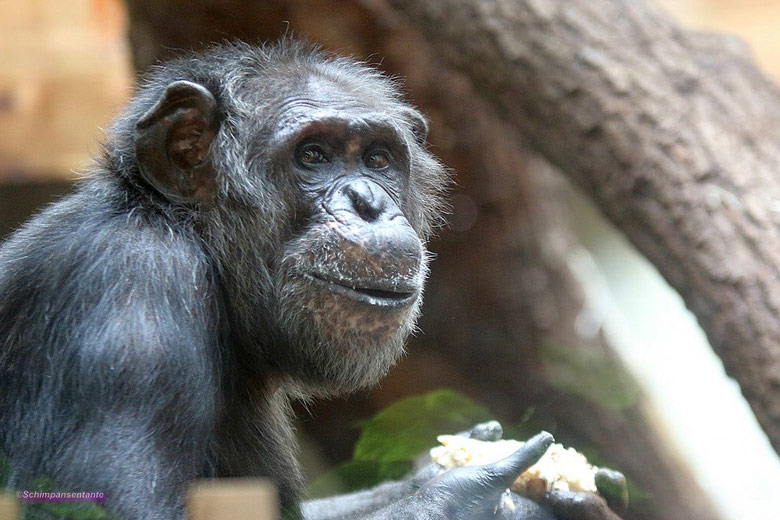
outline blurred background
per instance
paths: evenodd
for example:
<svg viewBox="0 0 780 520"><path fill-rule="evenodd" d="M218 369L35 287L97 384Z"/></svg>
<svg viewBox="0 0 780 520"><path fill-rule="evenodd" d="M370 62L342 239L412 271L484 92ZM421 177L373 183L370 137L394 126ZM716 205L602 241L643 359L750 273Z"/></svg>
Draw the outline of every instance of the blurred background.
<svg viewBox="0 0 780 520"><path fill-rule="evenodd" d="M459 176L449 226L432 246L438 253L419 336L410 347L410 354L378 389L344 400L334 400L298 410L307 473L313 483L350 458L360 430L354 425L400 399L448 386L478 403L519 433L543 427L630 476L636 499L628 518L777 518L780 507L780 462L745 402L681 300L652 267L585 199L539 157L508 142L496 145L523 164L524 181L479 188L474 178L501 174L471 150L496 133L488 110L475 100L453 115L430 79L417 74L431 57L416 56L403 65L408 35L372 36L361 8L345 2L343 12L313 17L312 12L329 9L325 2L268 2L257 15L259 29L251 37L271 38L289 31L324 43L328 48L365 58L407 78L410 96L431 117L433 149ZM0 239L41 207L68 192L97 149L104 129L133 92L134 76L157 56L174 54L187 25L153 26L168 15L141 1L101 0L0 0L0 225ZM747 41L764 71L780 79L780 0L661 0L663 7L688 27L732 33ZM194 2L202 23L219 25L223 36L245 36L206 2ZM469 97L469 87L441 71L457 96ZM508 253L485 244L486 236L514 246ZM173 45L152 36L170 30Z"/></svg>

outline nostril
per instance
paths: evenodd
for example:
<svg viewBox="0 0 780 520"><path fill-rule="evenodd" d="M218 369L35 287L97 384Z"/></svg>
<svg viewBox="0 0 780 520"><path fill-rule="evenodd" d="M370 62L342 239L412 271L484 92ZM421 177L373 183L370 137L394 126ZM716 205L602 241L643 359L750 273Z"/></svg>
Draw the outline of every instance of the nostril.
<svg viewBox="0 0 780 520"><path fill-rule="evenodd" d="M360 181L352 183L346 186L346 194L351 202L355 211L363 220L370 221L377 220L384 210L386 203L384 196L375 189L371 187L368 183Z"/></svg>

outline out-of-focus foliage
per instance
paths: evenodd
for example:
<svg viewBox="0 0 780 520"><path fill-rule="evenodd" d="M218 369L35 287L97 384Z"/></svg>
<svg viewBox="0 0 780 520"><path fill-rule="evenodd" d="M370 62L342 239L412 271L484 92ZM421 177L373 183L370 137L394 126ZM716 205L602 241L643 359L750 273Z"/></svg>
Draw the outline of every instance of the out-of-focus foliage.
<svg viewBox="0 0 780 520"><path fill-rule="evenodd" d="M585 348L576 348L557 345L545 345L541 351L546 377L550 384L560 391L578 396L596 405L615 411L625 410L637 403L638 389L618 363L601 350Z"/></svg>
<svg viewBox="0 0 780 520"><path fill-rule="evenodd" d="M405 398L394 403L373 417L358 424L361 434L356 444L353 459L339 466L314 482L308 491L312 497L322 497L369 487L390 479L399 479L411 470L414 460L423 453L438 444L436 438L439 434L463 431L480 422L488 421L493 417L488 410L463 395L448 389L439 389L424 395Z"/></svg>

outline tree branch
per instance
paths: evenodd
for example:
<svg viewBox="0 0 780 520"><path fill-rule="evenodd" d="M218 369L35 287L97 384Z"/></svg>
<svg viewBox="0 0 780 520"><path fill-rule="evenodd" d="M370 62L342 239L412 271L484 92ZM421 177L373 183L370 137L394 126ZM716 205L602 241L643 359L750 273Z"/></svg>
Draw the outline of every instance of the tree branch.
<svg viewBox="0 0 780 520"><path fill-rule="evenodd" d="M549 160L561 168L596 201L602 210L657 267L699 319L728 373L740 382L742 390L776 450L780 450L780 228L780 91L756 68L742 44L732 38L686 32L661 11L643 0L540 1L468 0L388 0L425 31L428 38L449 62L469 76L480 92Z"/></svg>

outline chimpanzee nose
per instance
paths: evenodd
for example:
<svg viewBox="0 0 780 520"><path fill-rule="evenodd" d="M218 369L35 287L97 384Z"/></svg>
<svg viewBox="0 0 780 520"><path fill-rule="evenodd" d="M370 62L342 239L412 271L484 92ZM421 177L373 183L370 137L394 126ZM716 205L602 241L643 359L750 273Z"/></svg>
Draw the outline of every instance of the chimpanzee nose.
<svg viewBox="0 0 780 520"><path fill-rule="evenodd" d="M386 210L388 206L388 196L386 192L374 183L363 180L355 180L345 185L343 191L351 203L356 214L366 222L373 222L379 219Z"/></svg>

